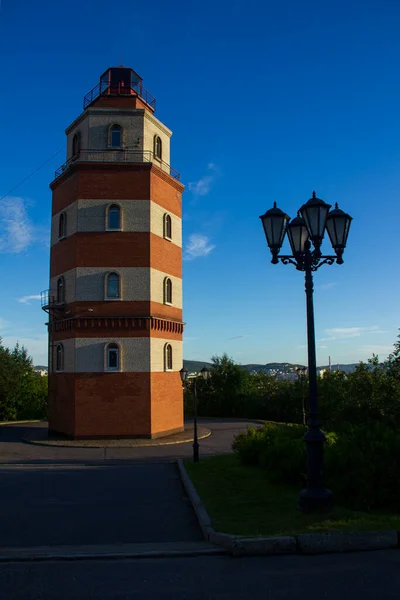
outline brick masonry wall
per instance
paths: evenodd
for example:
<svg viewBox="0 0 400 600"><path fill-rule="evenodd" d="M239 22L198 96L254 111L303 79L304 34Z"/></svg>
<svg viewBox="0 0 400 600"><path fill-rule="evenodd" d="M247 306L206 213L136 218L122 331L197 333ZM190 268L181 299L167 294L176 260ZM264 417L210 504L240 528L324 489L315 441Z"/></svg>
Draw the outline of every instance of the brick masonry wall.
<svg viewBox="0 0 400 600"><path fill-rule="evenodd" d="M76 267L102 267L106 269L124 267L151 267L159 271L181 278L182 274L182 257L180 248L164 239L151 233L133 232L124 232L100 233L93 232L89 233L77 233L63 240L51 248L51 258L50 277L59 275Z"/></svg>
<svg viewBox="0 0 400 600"><path fill-rule="evenodd" d="M78 199L106 199L111 201L130 200L152 200L168 211L180 217L182 213L181 204L181 196L184 186L158 169L153 163L129 164L116 164L91 162L75 164L63 175L56 179L50 186L53 191L52 215L56 214Z"/></svg>
<svg viewBox="0 0 400 600"><path fill-rule="evenodd" d="M75 437L128 436L151 436L150 393L150 373L83 373L76 376L76 424Z"/></svg>
<svg viewBox="0 0 400 600"><path fill-rule="evenodd" d="M52 337L54 343L64 340L68 340L74 338L116 338L126 337L130 338L135 337L155 337L165 339L167 334L168 339L175 340L182 342L182 333L171 331L167 331L160 329L149 329L144 326L140 328L136 328L124 327L125 319L107 319L108 325L100 325L95 323L96 326L91 326L90 322L85 326L83 325L80 327L66 331L53 332Z"/></svg>
<svg viewBox="0 0 400 600"><path fill-rule="evenodd" d="M164 332L164 337L158 336L127 336L119 337L117 329L112 335L100 338L99 334L95 337L81 337L61 338L53 346L53 364L55 365L57 344L62 344L64 348L64 373L73 372L90 372L97 373L106 371L106 351L108 343L116 343L120 348L120 372L164 372L164 349L166 344L171 344L173 351L173 371L179 371L182 367L182 342L174 336L170 337L168 332Z"/></svg>
<svg viewBox="0 0 400 600"><path fill-rule="evenodd" d="M117 203L121 209L122 225L121 230L125 232L151 232L160 237L164 238L164 216L169 213L172 223L172 236L170 242L182 247L182 230L181 219L153 202L146 200L125 200ZM62 243L59 239L59 220L62 213L66 214L66 238L78 232L105 232L107 209L116 202L109 199L97 200L79 200L68 206L65 210L55 214L52 218L51 244ZM112 235L114 231L107 232Z"/></svg>
<svg viewBox="0 0 400 600"><path fill-rule="evenodd" d="M170 143L171 131L164 126L159 120L149 113L146 113L144 118L143 145L144 150L148 150L154 153L154 136L160 136L162 143L162 153L161 160L170 165ZM157 161L154 157L153 161Z"/></svg>
<svg viewBox="0 0 400 600"><path fill-rule="evenodd" d="M183 428L184 421L183 406L183 394L182 385L179 372L169 372L165 373L151 373L151 422L152 434L159 434L167 430L171 430L179 428Z"/></svg>
<svg viewBox="0 0 400 600"><path fill-rule="evenodd" d="M156 437L162 434L183 429L183 402L182 387L178 373L159 373L151 375L147 373L99 373L63 374L52 375L56 387L50 401L49 429L73 437L128 437L133 436Z"/></svg>
<svg viewBox="0 0 400 600"><path fill-rule="evenodd" d="M173 306L152 302L145 301L129 302L120 301L116 302L98 302L92 301L90 302L78 302L69 304L67 308L71 315L90 316L113 316L117 317L142 316L146 317L150 316L178 321L182 321L182 309Z"/></svg>
<svg viewBox="0 0 400 600"><path fill-rule="evenodd" d="M73 436L75 431L75 375L72 373L49 374L49 429L63 433L69 436Z"/></svg>
<svg viewBox="0 0 400 600"><path fill-rule="evenodd" d="M80 267L63 273L65 285L65 303L82 302L98 302L105 301L106 295L106 278L108 273L114 272L120 275L120 300L107 300L109 306L109 313L113 314L114 307L109 304L117 302L149 301L164 304L164 281L167 276L172 281L172 306L182 309L182 280L166 273L144 267L123 267L111 266L106 269L98 267ZM50 279L50 288L52 295L56 297L57 284L59 275Z"/></svg>
<svg viewBox="0 0 400 600"><path fill-rule="evenodd" d="M75 373L62 372L51 376L52 382L50 393L50 428L77 437L155 435L181 429L183 425L182 389L178 372L181 366L182 350L181 336L160 331L147 333L151 338L143 336L116 336L106 326L105 333L98 331L96 337L91 334L84 337L79 334L74 337L64 336L63 343L69 348L71 344L76 348L76 366L81 369L90 367L90 371ZM182 185L151 163L131 164L79 163L74 165L50 185L53 191L53 216L80 200L89 201L85 208L91 210L90 203L95 197L96 202L151 201L160 206L150 216L150 220L158 219L164 210L181 219ZM114 268L150 267L178 278L182 276L181 247L161 238L159 224L155 233L137 232L112 232L112 238L103 232L77 233L53 245L51 257L51 272L52 278L77 267ZM93 307L93 314L109 314L111 304L113 313L122 315L140 310L146 316L151 315L182 321L182 308L149 301L127 302L83 302L69 303L68 308L73 315ZM104 360L105 342L118 341L122 348L123 361L137 361L140 353L149 372L104 372ZM175 371L164 373L164 346L167 341L173 346ZM96 371L91 368L102 360L102 370ZM181 239L181 233L174 220L173 227ZM142 343L147 344L147 351L140 350Z"/></svg>

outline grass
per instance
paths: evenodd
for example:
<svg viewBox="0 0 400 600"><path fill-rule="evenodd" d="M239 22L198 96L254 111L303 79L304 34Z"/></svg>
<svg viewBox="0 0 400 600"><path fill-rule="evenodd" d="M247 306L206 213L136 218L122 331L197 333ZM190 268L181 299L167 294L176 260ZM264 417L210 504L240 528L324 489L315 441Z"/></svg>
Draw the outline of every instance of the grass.
<svg viewBox="0 0 400 600"><path fill-rule="evenodd" d="M197 465L190 461L185 461L185 466L211 518L214 529L221 532L253 537L319 532L395 530L400 530L400 515L377 512L360 512L336 506L328 513L304 514L296 509L299 489L289 486L271 483L263 470L256 467L243 466L235 455L226 455L203 459Z"/></svg>

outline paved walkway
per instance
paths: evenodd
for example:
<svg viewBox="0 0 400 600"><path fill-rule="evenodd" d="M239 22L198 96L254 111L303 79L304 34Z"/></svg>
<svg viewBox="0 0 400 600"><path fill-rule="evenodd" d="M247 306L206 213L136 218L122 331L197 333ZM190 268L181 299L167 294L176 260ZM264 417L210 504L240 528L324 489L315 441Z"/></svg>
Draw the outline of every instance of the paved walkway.
<svg viewBox="0 0 400 600"><path fill-rule="evenodd" d="M177 542L195 542L203 539L193 510L180 481L175 459L192 457L192 443L169 446L123 448L81 448L40 446L23 443L20 439L35 427L44 428L45 423L28 425L0 426L0 479L1 483L0 506L0 548L20 548L44 546L65 546ZM202 424L212 430L212 435L201 442L201 456L230 452L233 435L247 426L242 422L227 422L207 421Z"/></svg>
<svg viewBox="0 0 400 600"><path fill-rule="evenodd" d="M190 503L182 487L176 464L162 464L111 466L51 466L47 465L31 468L4 467L0 469L1 486L0 503L0 547L30 547L37 546L161 542L201 540L202 536Z"/></svg>
<svg viewBox="0 0 400 600"><path fill-rule="evenodd" d="M192 443L187 443L168 446L124 448L76 448L50 447L27 444L22 441L22 437L31 435L34 428L46 428L46 423L33 423L28 425L23 424L15 425L0 426L0 464L37 464L88 463L153 461L172 461L178 458L190 458L192 454ZM234 435L246 429L249 424L254 426L254 422L228 420L227 421L200 419L201 426L211 430L211 435L205 439L200 441L200 456L207 456L231 452L231 446Z"/></svg>

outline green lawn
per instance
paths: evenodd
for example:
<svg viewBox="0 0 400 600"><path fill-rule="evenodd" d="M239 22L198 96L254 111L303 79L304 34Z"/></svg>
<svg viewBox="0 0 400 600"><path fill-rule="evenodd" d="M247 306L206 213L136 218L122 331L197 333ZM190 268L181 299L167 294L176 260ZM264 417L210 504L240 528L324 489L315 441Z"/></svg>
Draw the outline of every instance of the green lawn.
<svg viewBox="0 0 400 600"><path fill-rule="evenodd" d="M400 529L400 515L391 514L358 512L341 507L334 507L330 513L316 514L303 514L295 508L299 490L290 486L275 484L269 482L265 472L260 468L243 466L233 454L202 459L197 465L190 461L185 461L185 466L212 520L213 527L217 531L253 537L276 535L285 535L309 532L351 531Z"/></svg>

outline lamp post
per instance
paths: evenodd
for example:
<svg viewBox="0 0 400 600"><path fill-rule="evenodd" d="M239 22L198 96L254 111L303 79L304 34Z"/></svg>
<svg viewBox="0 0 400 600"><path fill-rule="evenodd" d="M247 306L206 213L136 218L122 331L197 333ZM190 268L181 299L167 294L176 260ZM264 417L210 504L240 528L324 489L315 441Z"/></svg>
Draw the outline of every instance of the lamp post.
<svg viewBox="0 0 400 600"><path fill-rule="evenodd" d="M303 425L306 425L306 412L305 408L304 387L304 383L307 370L306 367L297 367L296 370L300 384L301 401L302 405L302 421Z"/></svg>
<svg viewBox="0 0 400 600"><path fill-rule="evenodd" d="M198 374L196 374L194 378L193 387L194 400L193 409L194 432L193 451L193 462L199 462L199 445L198 441L197 418L197 385L196 385ZM209 370L205 366L200 370L200 375L206 382L211 375ZM183 384L188 378L188 374L187 370L183 367L180 371L180 376Z"/></svg>
<svg viewBox="0 0 400 600"><path fill-rule="evenodd" d="M263 225L268 245L272 254L272 263L294 264L296 269L305 273L305 288L306 296L309 396L307 431L304 436L307 452L307 487L300 492L298 508L303 511L311 511L331 505L333 501L332 492L324 488L323 473L323 446L326 439L320 428L318 413L316 356L313 296L313 272L325 264L343 264L343 253L346 245L352 217L340 210L336 204L334 210L328 211L332 207L317 197L314 191L312 198L301 207L296 218L292 220L274 204L273 208L260 217ZM326 229L336 255L323 256L321 252L321 245ZM287 233L293 255L278 255Z"/></svg>

